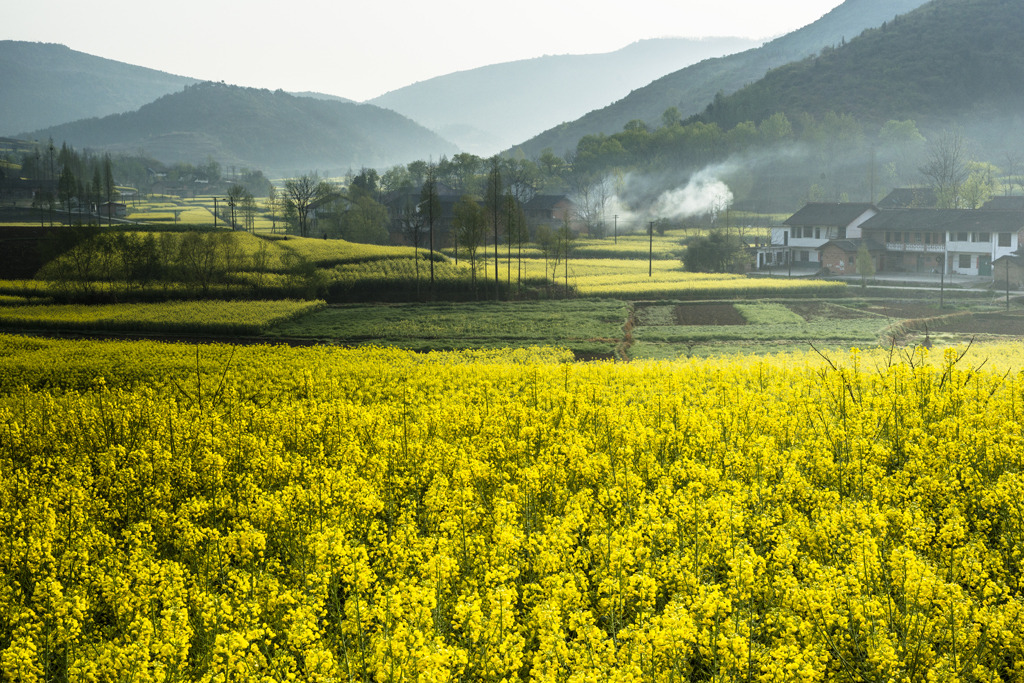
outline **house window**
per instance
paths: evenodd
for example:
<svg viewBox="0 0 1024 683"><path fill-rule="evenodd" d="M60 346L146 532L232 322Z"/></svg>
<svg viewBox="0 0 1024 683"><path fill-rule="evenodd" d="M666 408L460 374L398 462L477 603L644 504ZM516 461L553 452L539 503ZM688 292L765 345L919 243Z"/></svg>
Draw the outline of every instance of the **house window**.
<svg viewBox="0 0 1024 683"><path fill-rule="evenodd" d="M965 242L969 241L969 237L968 233L964 232L958 232L957 234L956 241Z"/></svg>
<svg viewBox="0 0 1024 683"><path fill-rule="evenodd" d="M980 233L972 233L972 241L979 243L984 243L990 241L990 234L986 232Z"/></svg>
<svg viewBox="0 0 1024 683"><path fill-rule="evenodd" d="M802 230L800 227L793 227L792 230L792 238L797 239L801 238L801 234Z"/></svg>
<svg viewBox="0 0 1024 683"><path fill-rule="evenodd" d="M800 257L801 261L805 262L809 262L810 260L810 255L809 251L804 250L800 252Z"/></svg>
<svg viewBox="0 0 1024 683"><path fill-rule="evenodd" d="M932 235L929 233L925 233L924 237L925 239L925 244L929 246L932 242Z"/></svg>
<svg viewBox="0 0 1024 683"><path fill-rule="evenodd" d="M1012 247L1012 233L998 233L998 247Z"/></svg>
<svg viewBox="0 0 1024 683"><path fill-rule="evenodd" d="M971 268L971 255L967 254L960 254L958 260L958 267L960 268L967 269Z"/></svg>
<svg viewBox="0 0 1024 683"><path fill-rule="evenodd" d="M916 243L921 243L922 239L922 233L918 232L917 232L913 234L913 242Z"/></svg>
<svg viewBox="0 0 1024 683"><path fill-rule="evenodd" d="M821 231L820 227L815 227L814 230L814 239L820 239L821 235Z"/></svg>
<svg viewBox="0 0 1024 683"><path fill-rule="evenodd" d="M844 225L837 230L838 239L846 239L847 235L847 229Z"/></svg>

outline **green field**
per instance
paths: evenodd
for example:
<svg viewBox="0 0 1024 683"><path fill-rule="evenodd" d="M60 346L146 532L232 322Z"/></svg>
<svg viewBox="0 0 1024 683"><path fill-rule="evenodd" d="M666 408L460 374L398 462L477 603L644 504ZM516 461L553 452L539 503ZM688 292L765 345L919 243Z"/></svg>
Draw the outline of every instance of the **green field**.
<svg viewBox="0 0 1024 683"><path fill-rule="evenodd" d="M623 329L628 313L628 305L621 301L571 300L551 301L367 305L350 305L329 307L272 328L266 335L273 337L310 337L327 342L351 344L383 344L418 350L428 350L546 346L556 346L570 349L579 357L611 357L623 340Z"/></svg>
<svg viewBox="0 0 1024 683"><path fill-rule="evenodd" d="M4 306L0 300L0 329L44 331L68 331L237 335L249 335L258 334L277 324L311 312L322 306L324 302L279 300L275 301L178 301L155 303L111 304L98 305L58 304Z"/></svg>

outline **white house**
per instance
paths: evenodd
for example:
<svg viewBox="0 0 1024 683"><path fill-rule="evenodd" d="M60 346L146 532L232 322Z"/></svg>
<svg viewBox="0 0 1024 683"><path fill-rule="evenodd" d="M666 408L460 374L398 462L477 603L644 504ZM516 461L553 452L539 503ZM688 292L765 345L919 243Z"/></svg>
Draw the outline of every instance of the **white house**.
<svg viewBox="0 0 1024 683"><path fill-rule="evenodd" d="M880 270L899 272L935 272L979 276L993 276L992 263L1000 257L1010 255L1018 249L1024 236L1024 211L945 209L903 209L882 212L861 225L864 235L886 246Z"/></svg>
<svg viewBox="0 0 1024 683"><path fill-rule="evenodd" d="M783 226L771 229L771 240L769 246L757 250L757 268L783 265L791 263L798 264L817 265L821 263L820 249L831 240L847 240L861 237L861 226L868 220L879 213L877 207L869 203L809 203L784 222Z"/></svg>

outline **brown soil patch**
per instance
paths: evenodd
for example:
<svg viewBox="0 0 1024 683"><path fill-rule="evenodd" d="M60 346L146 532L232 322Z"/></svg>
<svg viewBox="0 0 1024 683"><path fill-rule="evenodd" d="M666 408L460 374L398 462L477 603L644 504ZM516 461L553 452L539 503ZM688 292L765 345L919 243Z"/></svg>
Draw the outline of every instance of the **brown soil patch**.
<svg viewBox="0 0 1024 683"><path fill-rule="evenodd" d="M722 304L685 304L676 306L674 311L676 323L683 326L741 325L746 325L747 321L732 304L720 303Z"/></svg>
<svg viewBox="0 0 1024 683"><path fill-rule="evenodd" d="M966 334L985 334L1015 336L1019 337L1024 336L1024 318L1019 314L975 314L971 316L956 317L945 320L938 320L928 323L929 331Z"/></svg>
<svg viewBox="0 0 1024 683"><path fill-rule="evenodd" d="M872 305L865 310L896 320L931 318L951 313L949 309L942 310L936 305L911 302L895 302L882 304Z"/></svg>

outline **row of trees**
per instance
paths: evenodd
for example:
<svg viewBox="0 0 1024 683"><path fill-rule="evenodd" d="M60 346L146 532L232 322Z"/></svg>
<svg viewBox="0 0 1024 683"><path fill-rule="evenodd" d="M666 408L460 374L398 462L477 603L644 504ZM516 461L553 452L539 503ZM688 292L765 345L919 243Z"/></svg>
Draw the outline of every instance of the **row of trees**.
<svg viewBox="0 0 1024 683"><path fill-rule="evenodd" d="M179 297L183 294L202 297L211 295L215 286L235 284L238 273L247 273L246 286L258 290L269 284L264 279L271 272L286 276L273 285L299 296L311 295L319 283L319 276L313 264L288 249L273 259L268 244L262 241L258 248L247 252L241 247L237 235L230 232L204 232L192 230L185 232L136 233L119 231L108 232L96 227L67 228L54 233L47 244L49 258L39 276L53 283L59 295L68 300L88 301L98 298L151 296Z"/></svg>
<svg viewBox="0 0 1024 683"><path fill-rule="evenodd" d="M18 169L17 176L26 180L60 182L64 196L59 200L63 206L67 195L87 201L111 201L114 197L114 177L122 185L130 186L143 196L149 193L169 193L181 195L216 194L224 192L238 184L255 197L267 197L273 185L259 169L230 167L225 174L220 164L212 159L203 164L180 163L168 164L137 154L110 155L77 150L63 142L58 149L51 138L46 145L37 145L30 151L17 154L7 152L0 160ZM95 173L100 169L100 177Z"/></svg>
<svg viewBox="0 0 1024 683"><path fill-rule="evenodd" d="M74 211L91 216L102 202L112 202L117 195L113 171L113 164L110 155L80 154L64 143L58 151L51 141L46 149L45 156L39 148L23 157L21 170L22 177L50 181L34 198L34 207L52 209L55 205L67 213ZM54 186L55 181L56 193L47 188Z"/></svg>

